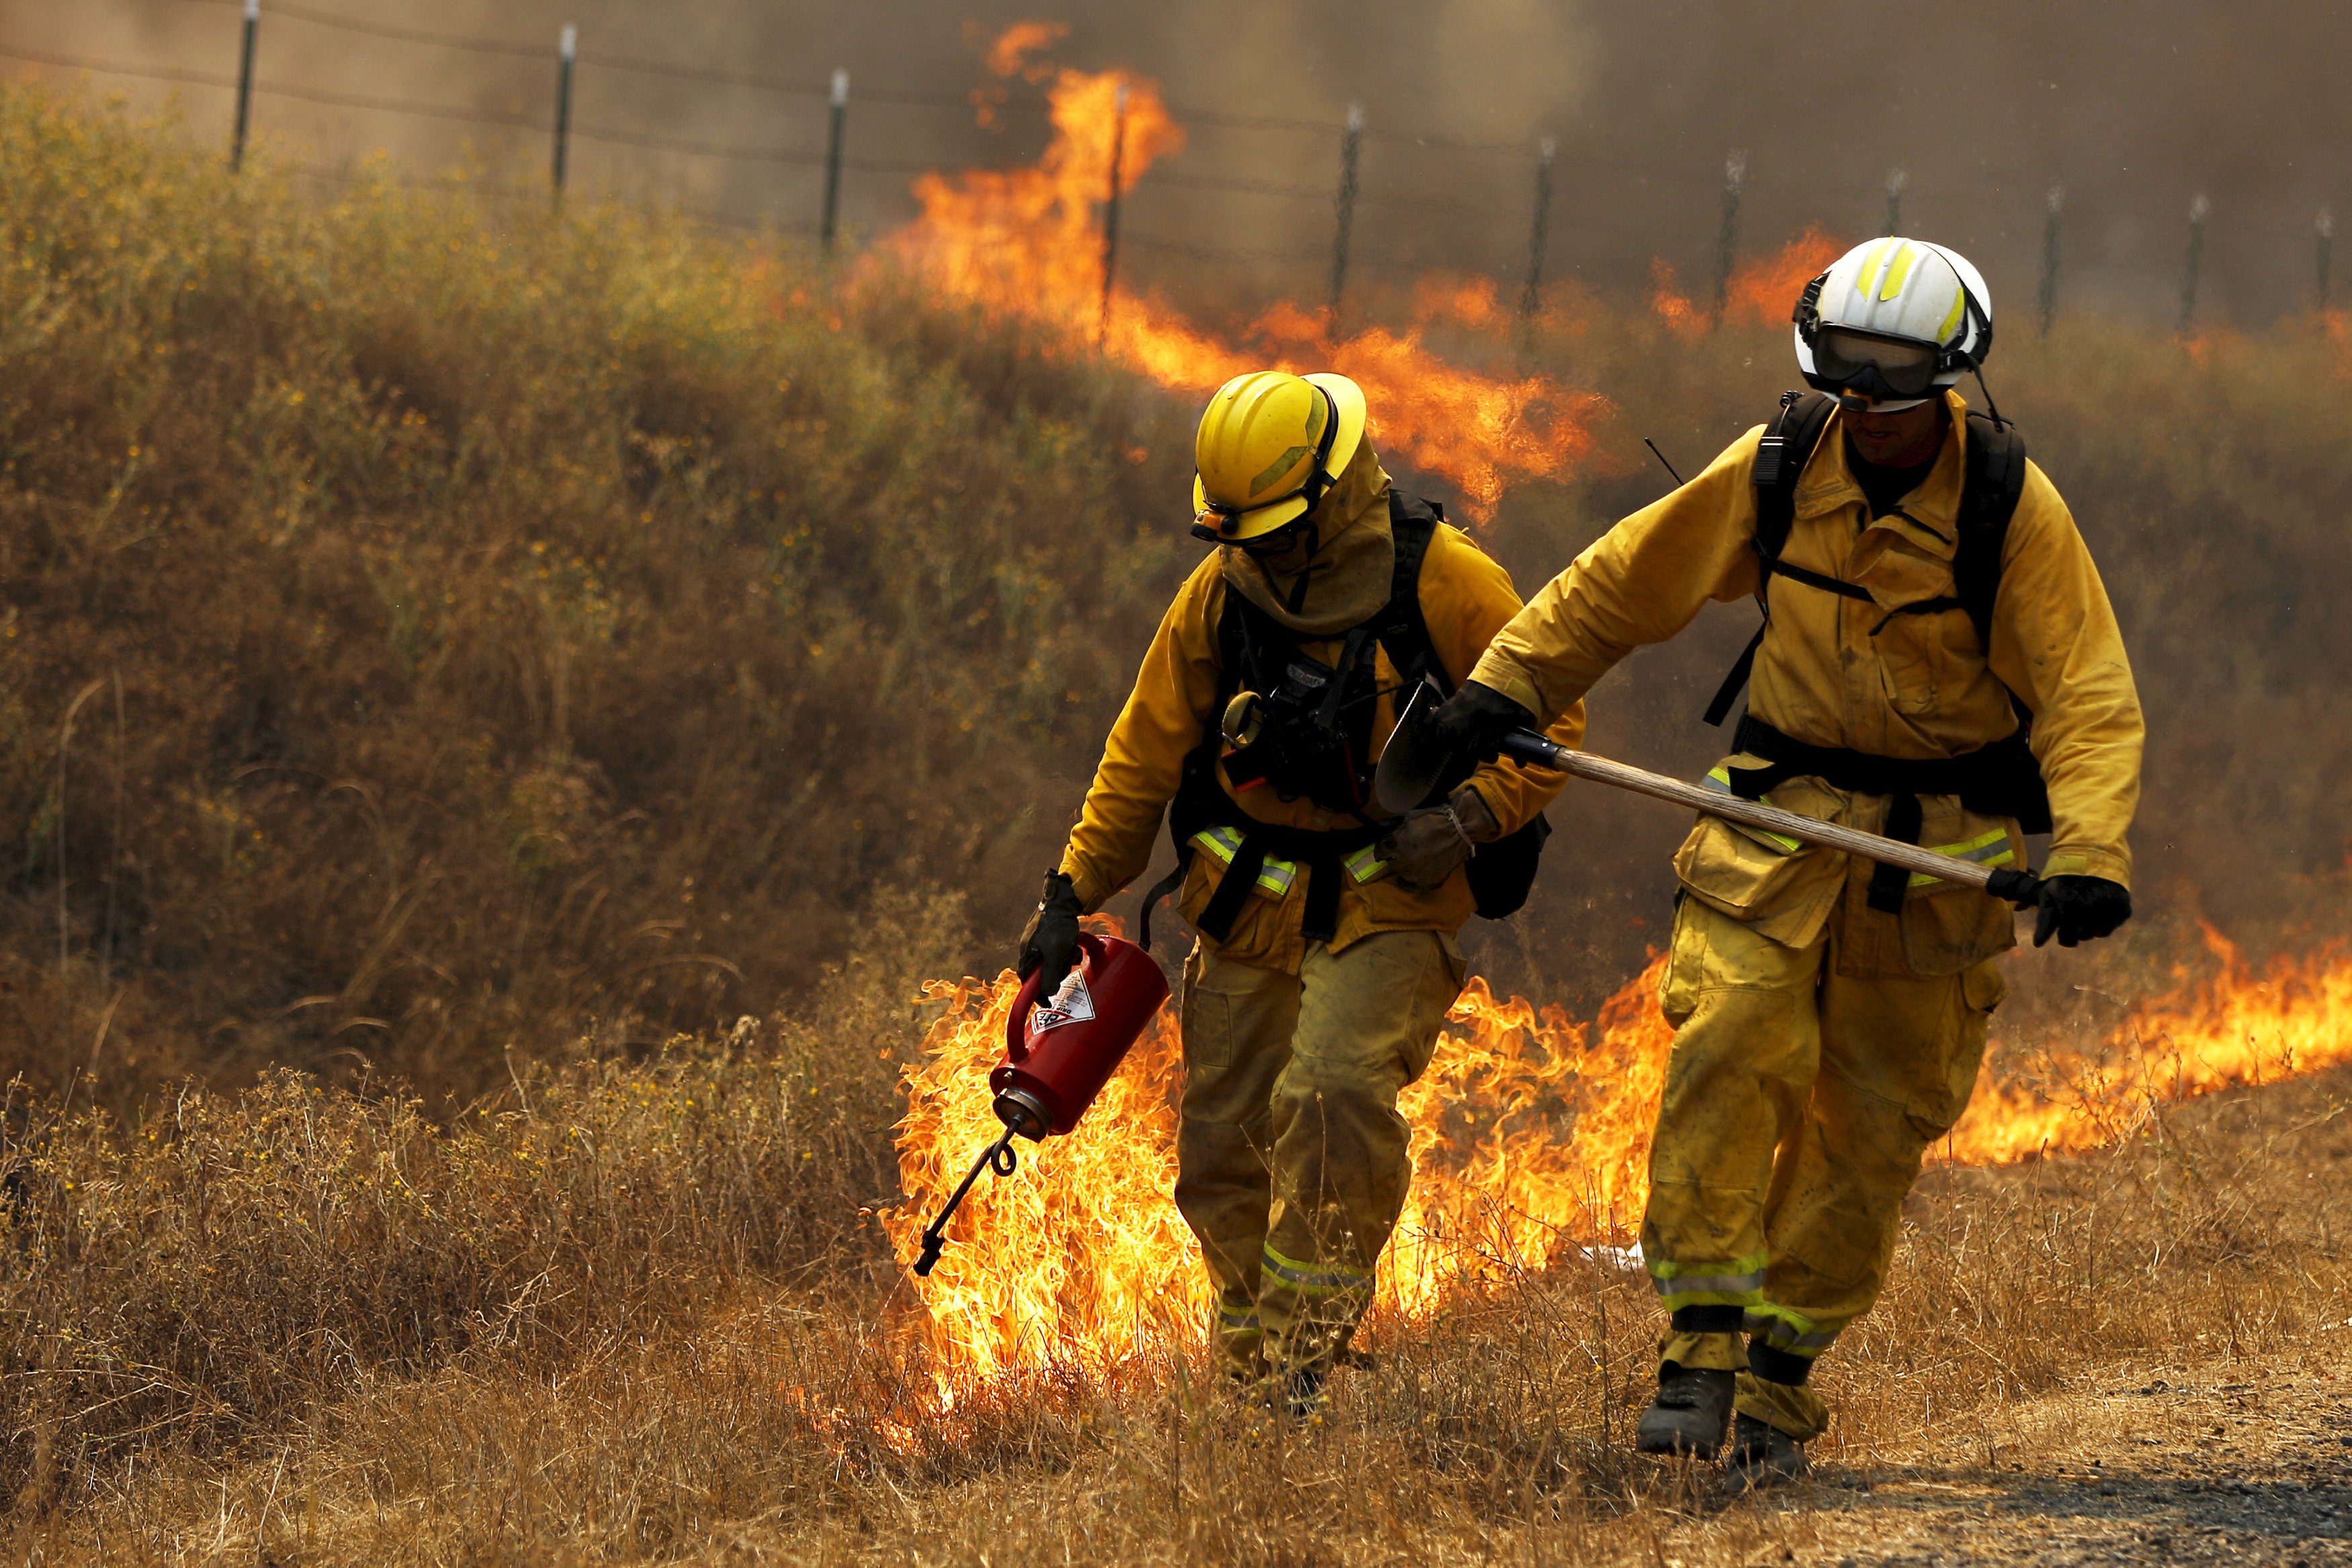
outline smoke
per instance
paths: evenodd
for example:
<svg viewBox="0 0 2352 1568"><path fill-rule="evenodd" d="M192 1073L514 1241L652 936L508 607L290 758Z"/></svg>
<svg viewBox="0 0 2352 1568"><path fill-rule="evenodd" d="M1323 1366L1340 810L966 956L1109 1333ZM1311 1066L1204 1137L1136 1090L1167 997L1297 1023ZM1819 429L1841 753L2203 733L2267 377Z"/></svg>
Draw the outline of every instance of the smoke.
<svg viewBox="0 0 2352 1568"><path fill-rule="evenodd" d="M1712 269L1725 155L1745 151L1744 243L1769 247L1811 224L1850 237L1884 225L1890 172L1903 170L1902 222L1978 259L2001 305L2030 313L2040 290L2046 193L2063 184L2060 308L2101 308L2168 320L2179 304L2191 198L2211 193L2199 320L2259 324L2311 304L2317 211L2352 202L2352 133L2335 78L2352 47L2352 12L2315 0L2248 7L2181 0L1891 7L1849 0L1661 0L1637 6L1521 0L1312 0L1290 5L984 0L965 9L712 0L688 8L637 0L418 0L391 15L340 0L307 0L310 10L384 26L493 38L546 51L541 57L461 51L337 29L276 9L263 16L260 77L316 90L471 109L524 123L473 124L265 95L256 131L312 165L332 167L379 150L426 170L469 162L523 183L545 178L558 28L573 21L583 33L572 171L578 189L662 201L748 224L813 225L820 201L825 81L835 66L852 73L845 224L870 235L911 218L913 170L1026 161L1045 136L1035 88L1015 78L987 129L963 100L983 81L986 43L1022 19L1066 26L1052 54L1087 69L1123 65L1158 78L1192 135L1190 148L1132 194L1130 276L1195 308L1249 311L1273 295L1316 297L1328 278L1340 124L1351 102L1367 116L1352 272L1370 282L1434 266L1517 278L1525 269L1537 140L1560 138L1548 267L1551 277L1634 287L1658 256L1699 277ZM239 23L235 0L5 0L0 44L233 74ZM226 133L226 91L100 77L139 99L178 92L192 131ZM796 81L801 94L630 72L620 59L678 62ZM780 157L713 158L599 139L605 132L761 151Z"/></svg>

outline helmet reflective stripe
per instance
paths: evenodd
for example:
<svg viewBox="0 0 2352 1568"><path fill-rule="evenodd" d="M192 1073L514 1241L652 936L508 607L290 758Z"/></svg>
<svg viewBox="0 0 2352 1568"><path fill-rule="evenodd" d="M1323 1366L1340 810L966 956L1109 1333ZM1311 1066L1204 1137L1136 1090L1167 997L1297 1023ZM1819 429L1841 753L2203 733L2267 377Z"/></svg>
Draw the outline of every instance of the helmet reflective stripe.
<svg viewBox="0 0 2352 1568"><path fill-rule="evenodd" d="M1933 386L1951 386L1970 366L1982 361L1990 347L1990 294L1974 266L1944 246L1890 235L1853 247L1816 280L1798 304L1794 337L1799 365L1811 383L1828 392L1839 390L1816 360L1815 346L1822 330L1832 329L1932 346L1938 355Z"/></svg>
<svg viewBox="0 0 2352 1568"><path fill-rule="evenodd" d="M1193 500L1197 533L1218 543L1236 543L1272 532L1307 515L1353 460L1361 443L1366 414L1360 388L1345 377L1325 373L1304 377L1283 371L1255 371L1232 378L1210 399L1196 432Z"/></svg>
<svg viewBox="0 0 2352 1568"><path fill-rule="evenodd" d="M1896 298L1910 273L1916 250L1908 241L1897 242L1897 249L1888 260L1885 268L1883 284L1878 292L1878 299L1883 302Z"/></svg>

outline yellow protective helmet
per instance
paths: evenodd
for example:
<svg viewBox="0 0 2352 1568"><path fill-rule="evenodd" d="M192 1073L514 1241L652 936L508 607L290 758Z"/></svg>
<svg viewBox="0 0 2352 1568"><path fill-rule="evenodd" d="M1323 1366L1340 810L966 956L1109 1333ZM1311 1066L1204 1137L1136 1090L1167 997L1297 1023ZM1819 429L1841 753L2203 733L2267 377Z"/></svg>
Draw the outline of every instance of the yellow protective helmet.
<svg viewBox="0 0 2352 1568"><path fill-rule="evenodd" d="M1236 543L1264 536L1307 515L1352 460L1365 434L1366 408L1363 392L1350 379L1335 374L1297 375L1279 371L1256 371L1229 380L1210 400L1196 434L1195 533L1221 543Z"/></svg>

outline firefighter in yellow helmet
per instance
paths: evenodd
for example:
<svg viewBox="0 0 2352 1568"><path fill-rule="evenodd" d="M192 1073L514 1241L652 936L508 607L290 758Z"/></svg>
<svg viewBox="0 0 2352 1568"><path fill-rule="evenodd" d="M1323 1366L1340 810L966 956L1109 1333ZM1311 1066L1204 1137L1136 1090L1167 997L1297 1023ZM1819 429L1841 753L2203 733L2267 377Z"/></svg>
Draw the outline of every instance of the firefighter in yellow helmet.
<svg viewBox="0 0 2352 1568"><path fill-rule="evenodd" d="M1201 1244L1217 1293L1213 1333L1229 1372L1253 1385L1265 1378L1295 1414L1311 1411L1370 1298L1377 1260L1401 1213L1410 1172L1398 1093L1422 1073L1465 973L1454 935L1473 912L1505 915L1525 898L1557 779L1495 763L1404 819L1383 820L1371 801L1370 775L1409 686L1427 677L1452 690L1521 605L1506 572L1431 505L1394 486L1367 438L1364 394L1344 376L1260 372L1235 377L1213 397L1198 428L1193 533L1215 548L1186 580L1160 624L1017 958L1051 992L1068 970L1080 915L1097 909L1146 869L1164 814L1180 859L1176 873L1146 897L1143 936L1149 946L1152 906L1169 891L1199 936L1185 965L1181 1019L1184 1069L1176 1201ZM1581 706L1565 704L1550 731L1564 745L1580 739Z"/></svg>
<svg viewBox="0 0 2352 1568"><path fill-rule="evenodd" d="M2071 946L2111 934L2130 914L2128 828L2137 802L2144 728L2132 675L2108 598L2068 509L2012 426L1969 412L1951 385L1983 360L1992 334L1989 295L1976 269L1946 247L1891 237L1856 247L1808 287L1795 313L1800 368L1811 386L1670 495L1621 522L1535 596L1437 717L1438 730L1472 755L1491 755L1500 733L1566 710L1632 649L1676 635L1708 601L1756 595L1769 617L1707 715L1719 723L1753 665L1749 705L1714 788L1994 865L2023 864L2028 831L2051 832L2035 938ZM1643 1451L1715 1456L1730 1426L1729 1480L1743 1488L1799 1476L1828 1412L1806 1381L1814 1362L1879 1295L1906 1194L1927 1148L1965 1109L2005 983L1992 959L2014 942L2012 911L1987 894L1703 816L1676 855L1677 912L1661 1001L1676 1031L1655 1132L1643 1253L1670 1321L1656 1396L1637 1431Z"/></svg>

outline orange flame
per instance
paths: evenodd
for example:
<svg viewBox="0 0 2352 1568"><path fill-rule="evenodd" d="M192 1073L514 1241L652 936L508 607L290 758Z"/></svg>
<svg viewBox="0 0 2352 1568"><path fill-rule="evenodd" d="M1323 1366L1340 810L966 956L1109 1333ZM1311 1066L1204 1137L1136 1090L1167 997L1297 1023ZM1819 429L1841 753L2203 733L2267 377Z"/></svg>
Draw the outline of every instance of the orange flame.
<svg viewBox="0 0 2352 1568"><path fill-rule="evenodd" d="M2299 957L2282 957L2257 972L2232 945L2208 925L2203 938L2216 968L2201 979L2177 969L2174 990L2140 1005L2116 1032L2094 1051L2051 1050L2034 1053L2013 1066L2011 1083L1998 1083L1988 1068L1969 1111L1937 1153L1950 1164L2000 1164L2041 1154L2076 1152L2110 1145L2137 1132L2165 1106L2223 1089L2276 1082L2352 1061L2352 958L2333 945Z"/></svg>
<svg viewBox="0 0 2352 1568"><path fill-rule="evenodd" d="M1488 518L1509 483L1565 475L1589 454L1605 401L1540 376L1496 377L1453 364L1423 346L1420 326L1402 331L1374 327L1336 340L1318 315L1294 304L1276 304L1231 342L1155 299L1118 287L1104 301L1102 238L1096 208L1108 198L1115 150L1126 191L1160 159L1181 152L1185 138L1150 80L1124 72L1090 73L1059 68L1047 91L1055 137L1032 168L922 175L913 188L924 214L892 239L898 259L944 291L992 313L1049 324L1170 388L1204 393L1248 370L1339 371L1364 386L1375 444L1456 486L1473 519ZM1001 37L989 57L1016 64L1047 40L1026 23Z"/></svg>
<svg viewBox="0 0 2352 1568"><path fill-rule="evenodd" d="M1029 21L1013 24L994 40L984 56L988 68L1000 78L1020 75L1034 84L1043 82L1053 69L1048 64L1032 62L1028 57L1048 47L1070 33L1068 24Z"/></svg>
<svg viewBox="0 0 2352 1568"><path fill-rule="evenodd" d="M1725 287L1725 319L1769 325L1786 322L1805 285L1843 254L1845 246L1811 225L1778 251L1734 267ZM1688 337L1702 334L1709 325L1705 311L1679 289L1676 270L1662 258L1653 258L1651 308L1667 328Z"/></svg>
<svg viewBox="0 0 2352 1568"><path fill-rule="evenodd" d="M1808 282L1829 267L1848 246L1811 225L1776 252L1735 268L1726 291L1727 316L1767 325L1787 325L1799 298Z"/></svg>
<svg viewBox="0 0 2352 1568"><path fill-rule="evenodd" d="M1419 1318L1457 1292L1545 1268L1562 1248L1628 1241L1645 1201L1649 1142L1672 1035L1654 1001L1663 959L1654 959L1587 1024L1492 992L1475 977L1455 1004L1429 1070L1402 1098L1415 1168L1408 1207L1382 1262L1379 1311ZM984 1177L959 1218L939 1270L920 1282L909 1347L929 1371L940 1406L1006 1373L1057 1366L1100 1374L1149 1351L1199 1341L1212 1303L1197 1247L1173 1206L1175 1095L1181 1075L1173 1011L1156 1019L1077 1132L1038 1147L1013 1178ZM2144 1002L2097 1050L2027 1056L2001 1084L1988 1071L1969 1111L1937 1155L1947 1163L1979 1165L2106 1146L2133 1134L2168 1105L2231 1086L2264 1083L2352 1061L2352 955L2333 947L2254 971L2218 934L2207 933L2214 971L2200 978L2179 970L2170 991ZM907 1072L910 1110L898 1130L908 1206L882 1216L901 1260L914 1257L920 1229L972 1156L999 1133L982 1084L1000 1051L1014 981L930 986L948 1009L926 1040L926 1061Z"/></svg>
<svg viewBox="0 0 2352 1568"><path fill-rule="evenodd" d="M1496 280L1489 277L1433 273L1416 279L1412 293L1412 314L1416 324L1449 323L1478 330L1493 329L1504 320Z"/></svg>

